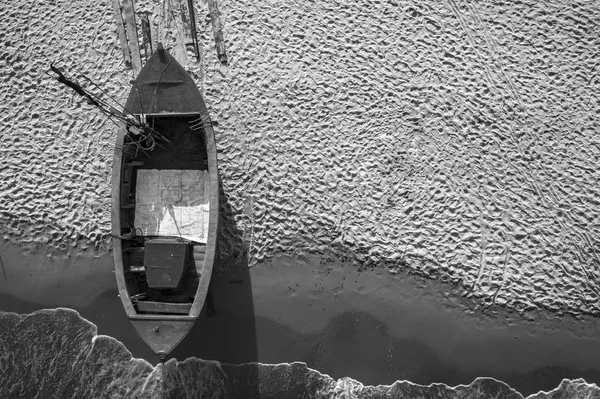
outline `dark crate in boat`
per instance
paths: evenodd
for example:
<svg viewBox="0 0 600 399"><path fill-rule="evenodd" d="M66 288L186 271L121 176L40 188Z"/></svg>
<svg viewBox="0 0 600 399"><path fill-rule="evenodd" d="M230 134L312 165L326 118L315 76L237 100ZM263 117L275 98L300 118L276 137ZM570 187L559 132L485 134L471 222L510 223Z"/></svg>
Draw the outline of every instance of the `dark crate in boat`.
<svg viewBox="0 0 600 399"><path fill-rule="evenodd" d="M190 251L190 246L188 242L178 240L162 239L153 239L146 243L144 254L144 265L148 286L155 289L177 289L189 265Z"/></svg>

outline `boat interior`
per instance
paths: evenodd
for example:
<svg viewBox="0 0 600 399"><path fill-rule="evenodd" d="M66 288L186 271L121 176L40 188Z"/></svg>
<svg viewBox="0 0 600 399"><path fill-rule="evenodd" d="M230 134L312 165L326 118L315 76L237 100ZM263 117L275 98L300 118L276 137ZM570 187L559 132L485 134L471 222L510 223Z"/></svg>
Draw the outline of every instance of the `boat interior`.
<svg viewBox="0 0 600 399"><path fill-rule="evenodd" d="M199 115L185 116L146 116L145 123L155 131L153 143L143 143L139 147L140 135L129 131L124 138L120 192L120 210L123 269L128 290L137 314L189 314L201 276L206 248L206 239L202 235L190 237L180 233L179 227L175 221L176 231L161 229L161 218L165 220L176 212L191 219L196 215L206 215L200 226L191 226L196 230L208 231L208 207L210 192L205 135ZM172 180L172 176L184 176L179 189L165 180ZM148 184L141 181L150 181L164 179L154 189L154 200ZM176 197L173 203L166 203L164 197ZM190 211L192 202L197 209L195 214ZM196 180L190 182L186 176L193 176ZM200 192L194 190L196 186L203 186ZM184 220L182 226L191 224ZM175 192L169 192L171 186ZM186 186L193 186L189 191Z"/></svg>

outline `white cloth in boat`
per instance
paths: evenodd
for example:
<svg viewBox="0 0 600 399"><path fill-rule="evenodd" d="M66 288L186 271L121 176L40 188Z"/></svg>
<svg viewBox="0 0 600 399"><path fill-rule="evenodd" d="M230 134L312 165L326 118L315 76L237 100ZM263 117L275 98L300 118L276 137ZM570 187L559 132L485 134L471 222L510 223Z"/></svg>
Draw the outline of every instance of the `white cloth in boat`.
<svg viewBox="0 0 600 399"><path fill-rule="evenodd" d="M209 174L207 170L169 170L139 169L137 174L135 216L134 223L135 227L141 229L143 236L177 236L200 243L206 243L209 219L209 199L210 195Z"/></svg>

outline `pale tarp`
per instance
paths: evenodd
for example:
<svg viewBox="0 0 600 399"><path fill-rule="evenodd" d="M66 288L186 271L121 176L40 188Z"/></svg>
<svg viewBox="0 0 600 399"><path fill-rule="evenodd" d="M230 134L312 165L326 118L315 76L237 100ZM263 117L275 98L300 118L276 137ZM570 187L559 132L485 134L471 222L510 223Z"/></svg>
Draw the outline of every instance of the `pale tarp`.
<svg viewBox="0 0 600 399"><path fill-rule="evenodd" d="M207 243L207 238L209 215L209 197L210 189L208 172L199 170L151 170L139 169L137 176L135 216L134 223L135 227L141 229L144 236L178 236L200 243Z"/></svg>

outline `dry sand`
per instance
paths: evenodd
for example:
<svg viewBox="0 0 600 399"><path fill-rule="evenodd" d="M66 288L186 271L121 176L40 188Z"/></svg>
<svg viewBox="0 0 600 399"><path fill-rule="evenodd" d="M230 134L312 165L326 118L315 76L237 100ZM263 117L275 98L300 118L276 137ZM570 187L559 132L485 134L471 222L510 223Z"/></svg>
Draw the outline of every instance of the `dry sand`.
<svg viewBox="0 0 600 399"><path fill-rule="evenodd" d="M512 3L452 1L444 2L333 2L245 1L220 1L229 65L218 64L206 4L196 1L203 63L189 65L215 120L222 182L241 231L245 232L253 263L279 255L314 254L329 250L375 265L407 265L412 270L463 285L468 296L525 311L542 308L573 313L597 313L600 309L598 281L600 277L600 192L597 52L600 47L598 2L528 1ZM105 250L109 247L110 167L116 126L44 73L53 61L73 77L81 71L122 103L129 89L130 71L124 66L110 1L59 1L40 3L3 2L0 6L1 71L0 229L7 240L32 247L45 243L61 249L89 247ZM153 8L145 1L137 11Z"/></svg>

